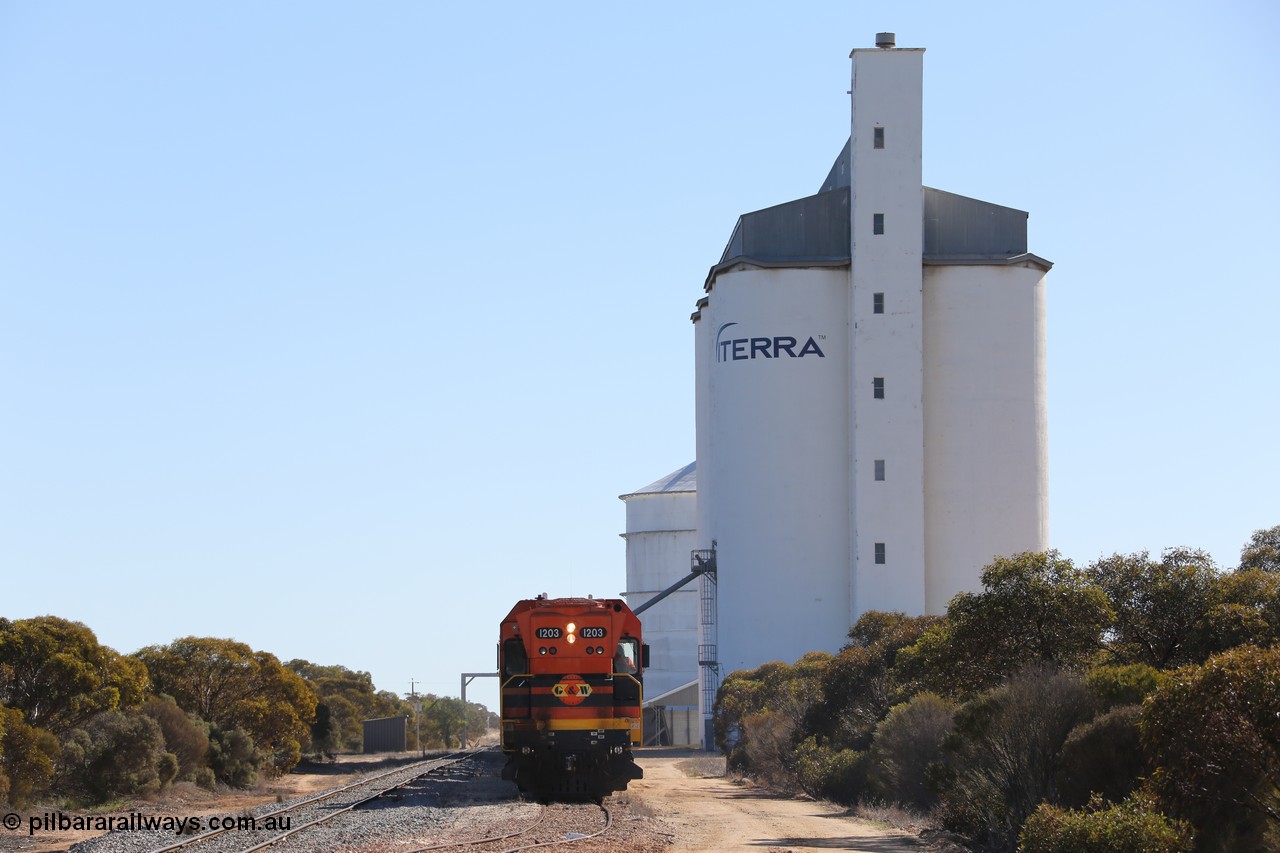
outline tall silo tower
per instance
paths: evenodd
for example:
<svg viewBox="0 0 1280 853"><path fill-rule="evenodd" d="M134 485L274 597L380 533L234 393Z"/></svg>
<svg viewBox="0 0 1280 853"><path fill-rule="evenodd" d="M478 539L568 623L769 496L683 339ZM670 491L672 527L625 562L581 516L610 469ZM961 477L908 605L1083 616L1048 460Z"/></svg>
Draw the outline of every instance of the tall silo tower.
<svg viewBox="0 0 1280 853"><path fill-rule="evenodd" d="M923 49L896 49L892 34L879 34L876 47L852 51L851 136L817 194L741 216L719 262L711 269L695 314L699 549L718 541L719 657L722 672L752 667L771 660L792 661L810 650L837 650L858 615L871 609L940 614L956 591L978 589L981 569L997 555L1047 548L1047 438L1045 414L1044 278L1051 264L1027 252L1025 212L924 187L921 182Z"/></svg>
<svg viewBox="0 0 1280 853"><path fill-rule="evenodd" d="M620 496L626 506L626 557L627 587L623 595L634 610L690 574L690 554L696 545L696 465L692 463L640 489ZM697 720L698 698L698 671L699 585L691 583L671 593L640 615L651 657L645 676L646 738L653 734L661 735L664 743L685 743L700 730Z"/></svg>

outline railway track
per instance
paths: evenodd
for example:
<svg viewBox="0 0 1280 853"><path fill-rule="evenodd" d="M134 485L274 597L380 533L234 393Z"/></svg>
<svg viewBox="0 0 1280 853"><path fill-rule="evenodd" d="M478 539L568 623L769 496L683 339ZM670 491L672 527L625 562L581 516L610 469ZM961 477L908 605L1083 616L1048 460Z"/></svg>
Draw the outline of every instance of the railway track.
<svg viewBox="0 0 1280 853"><path fill-rule="evenodd" d="M515 800L513 786L496 778L500 756L490 749L451 754L387 771L285 805L261 807L235 815L205 815L197 833L178 837L158 831L115 832L74 846L74 853L288 853L344 850L353 853L451 851L458 853L512 853L545 848L586 847L616 826L615 813L602 804L539 804Z"/></svg>
<svg viewBox="0 0 1280 853"><path fill-rule="evenodd" d="M404 853L426 853L430 851L450 851L456 853L507 853L572 844L598 838L608 832L613 822L613 813L604 804L588 805L557 804L553 806L543 805L537 817L524 826L511 831L468 839L451 839L412 849Z"/></svg>
<svg viewBox="0 0 1280 853"><path fill-rule="evenodd" d="M174 843L152 849L148 853L204 853L215 850L219 853L252 853L269 848L336 819L345 814L416 782L427 776L451 768L474 755L475 751L467 751L427 760L372 776L300 801L282 808L248 818L245 824L211 830Z"/></svg>
<svg viewBox="0 0 1280 853"><path fill-rule="evenodd" d="M199 818L198 830L193 834L175 837L172 832L151 831L115 832L77 845L72 849L80 853L242 853L268 849L311 850L330 849L333 839L318 842L314 838L342 816L430 777L451 770L484 750L469 750L429 759L382 772L289 804L231 815L209 815Z"/></svg>

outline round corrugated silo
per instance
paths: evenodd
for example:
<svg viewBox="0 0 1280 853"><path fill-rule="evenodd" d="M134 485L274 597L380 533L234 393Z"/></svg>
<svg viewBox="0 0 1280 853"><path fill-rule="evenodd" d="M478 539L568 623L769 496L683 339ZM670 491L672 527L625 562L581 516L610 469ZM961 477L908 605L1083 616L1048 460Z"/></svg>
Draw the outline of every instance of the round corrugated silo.
<svg viewBox="0 0 1280 853"><path fill-rule="evenodd" d="M762 268L746 262L718 266L708 283L708 294L697 315L699 500L700 548L716 540L718 572L718 654L721 674L777 658L789 662L814 649L837 650L851 625L849 526L848 277L847 265Z"/></svg>
<svg viewBox="0 0 1280 853"><path fill-rule="evenodd" d="M696 548L696 464L690 464L636 491L619 496L626 503L626 539L627 602L634 610L690 572L690 552ZM666 705L697 706L696 689L688 686L697 679L698 585L691 583L670 595L641 614L645 640L651 650L651 663L645 674L645 704L683 687L688 688L688 695L670 697Z"/></svg>

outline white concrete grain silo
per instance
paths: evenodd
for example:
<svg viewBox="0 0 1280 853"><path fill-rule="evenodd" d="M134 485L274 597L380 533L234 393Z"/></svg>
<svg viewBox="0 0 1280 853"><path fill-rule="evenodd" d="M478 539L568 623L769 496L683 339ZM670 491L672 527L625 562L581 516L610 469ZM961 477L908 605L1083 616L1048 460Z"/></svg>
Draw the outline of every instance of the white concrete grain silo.
<svg viewBox="0 0 1280 853"><path fill-rule="evenodd" d="M1047 441L1045 407L1044 278L1051 264L1027 252L1025 212L924 187L921 182L923 49L895 49L891 34L882 34L875 48L853 50L851 137L817 194L741 216L721 259L709 272L695 315L697 426L697 549L717 545L719 620L716 655L720 673L839 647L858 615L872 609L939 614L956 592L980 588L979 572L994 556L1047 547Z"/></svg>

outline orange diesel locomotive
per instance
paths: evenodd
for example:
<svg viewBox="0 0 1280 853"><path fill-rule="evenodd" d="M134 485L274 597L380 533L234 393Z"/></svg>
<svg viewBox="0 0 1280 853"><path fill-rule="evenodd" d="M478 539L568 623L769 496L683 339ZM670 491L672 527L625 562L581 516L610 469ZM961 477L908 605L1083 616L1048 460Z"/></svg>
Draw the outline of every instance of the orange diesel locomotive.
<svg viewBox="0 0 1280 853"><path fill-rule="evenodd" d="M602 797L643 776L642 771L633 761L631 749L641 744L642 671L648 664L648 648L642 644L640 621L622 600L584 598L548 599L545 595L518 602L501 624L498 666L501 680L501 744L509 759L501 777L515 782L521 791L541 796L566 795Z"/></svg>

